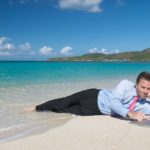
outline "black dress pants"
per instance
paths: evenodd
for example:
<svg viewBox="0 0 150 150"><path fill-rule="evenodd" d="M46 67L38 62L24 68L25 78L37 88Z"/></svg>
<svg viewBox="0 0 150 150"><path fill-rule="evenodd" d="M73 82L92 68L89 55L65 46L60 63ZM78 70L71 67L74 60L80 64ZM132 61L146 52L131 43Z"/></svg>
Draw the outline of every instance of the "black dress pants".
<svg viewBox="0 0 150 150"><path fill-rule="evenodd" d="M36 111L46 111L44 110L51 111L61 113L70 113L83 116L98 115L102 114L99 109L98 107L97 100L98 94L100 90L96 89L86 89L88 90L81 91L66 97L56 99L52 100L51 100L40 105L36 106Z"/></svg>

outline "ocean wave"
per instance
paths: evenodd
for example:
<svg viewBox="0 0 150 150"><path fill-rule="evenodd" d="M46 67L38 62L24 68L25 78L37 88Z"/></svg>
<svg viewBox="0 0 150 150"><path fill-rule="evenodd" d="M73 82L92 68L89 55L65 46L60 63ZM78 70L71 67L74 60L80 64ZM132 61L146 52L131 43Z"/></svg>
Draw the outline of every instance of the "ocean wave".
<svg viewBox="0 0 150 150"><path fill-rule="evenodd" d="M15 125L7 127L1 127L0 129L0 133L6 131L4 132L9 131L10 131L10 130L19 128L25 126L25 124L18 124L20 125Z"/></svg>

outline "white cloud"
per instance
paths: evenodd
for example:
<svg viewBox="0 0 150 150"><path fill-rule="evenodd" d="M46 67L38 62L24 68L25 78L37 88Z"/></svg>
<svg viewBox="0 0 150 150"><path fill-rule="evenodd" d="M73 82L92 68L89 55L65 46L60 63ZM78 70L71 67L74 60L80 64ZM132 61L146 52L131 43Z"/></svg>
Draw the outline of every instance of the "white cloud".
<svg viewBox="0 0 150 150"><path fill-rule="evenodd" d="M0 37L0 45L2 45L4 43L8 40L10 40L6 37Z"/></svg>
<svg viewBox="0 0 150 150"><path fill-rule="evenodd" d="M60 53L64 55L68 55L71 54L71 53L73 49L72 47L68 46L65 47L60 50Z"/></svg>
<svg viewBox="0 0 150 150"><path fill-rule="evenodd" d="M58 0L55 2L55 0L45 0L44 2L48 3L49 4L54 4L52 5L56 6L55 3L57 3L58 3L58 7L62 9L69 9L78 10L82 10L94 13L98 12L102 12L102 10L100 6L103 1L104 0ZM23 4L29 3L30 2L34 2L36 4L40 2L43 2L43 0L16 0L18 1L14 0L10 0L8 1L10 5L12 5L16 3ZM116 1L120 1L122 0L118 0Z"/></svg>
<svg viewBox="0 0 150 150"><path fill-rule="evenodd" d="M27 42L18 46L16 46L12 43L10 43L10 39L7 37L2 36L1 38L0 36L0 56L8 56L21 55L25 55L23 54L28 55L34 55L32 54L35 52L31 51L31 45Z"/></svg>
<svg viewBox="0 0 150 150"><path fill-rule="evenodd" d="M11 50L15 48L14 44L8 42L10 41L9 38L5 37L0 37L0 50Z"/></svg>
<svg viewBox="0 0 150 150"><path fill-rule="evenodd" d="M31 50L31 46L27 41L26 43L19 46L19 49L24 51L28 51Z"/></svg>
<svg viewBox="0 0 150 150"><path fill-rule="evenodd" d="M53 49L50 47L44 46L40 49L40 53L43 55L48 55L52 53Z"/></svg>
<svg viewBox="0 0 150 150"><path fill-rule="evenodd" d="M15 48L16 47L12 44L10 43L6 43L3 45L3 49L7 50L11 50Z"/></svg>
<svg viewBox="0 0 150 150"><path fill-rule="evenodd" d="M107 54L111 53L107 50L108 49L103 48L100 50L100 53Z"/></svg>
<svg viewBox="0 0 150 150"><path fill-rule="evenodd" d="M58 3L60 8L65 9L69 9L82 10L90 12L100 12L103 10L100 8L100 4L104 1L102 0L59 0L59 1Z"/></svg>
<svg viewBox="0 0 150 150"><path fill-rule="evenodd" d="M90 49L89 52L90 53L98 53L107 54L111 54L113 52L106 50L108 49L102 48L103 49L92 48L94 49Z"/></svg>
<svg viewBox="0 0 150 150"><path fill-rule="evenodd" d="M2 52L4 51L0 52L0 56L10 56L13 55L9 52L8 51L4 52Z"/></svg>
<svg viewBox="0 0 150 150"><path fill-rule="evenodd" d="M11 40L9 38L2 36L0 38L0 56L8 56L12 55L13 51L15 47L12 43L8 42Z"/></svg>
<svg viewBox="0 0 150 150"><path fill-rule="evenodd" d="M92 48L94 49L90 49L89 52L90 53L99 53L99 50L96 48Z"/></svg>

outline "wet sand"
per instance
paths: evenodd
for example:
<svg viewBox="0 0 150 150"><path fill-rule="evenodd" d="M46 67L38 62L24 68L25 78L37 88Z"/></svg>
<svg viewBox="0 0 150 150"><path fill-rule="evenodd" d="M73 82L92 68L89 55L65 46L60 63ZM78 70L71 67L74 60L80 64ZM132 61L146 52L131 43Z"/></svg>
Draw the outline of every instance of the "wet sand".
<svg viewBox="0 0 150 150"><path fill-rule="evenodd" d="M150 146L150 141L149 143L150 135L150 128L146 127L137 126L132 124L130 124L128 120L123 120L106 116L92 116L84 117L80 116L76 116L70 120L66 123L50 130L44 133L23 138L13 141L2 144L0 144L0 149L11 150L44 150L42 149L49 150L77 150L81 149L90 150L98 150L102 149L107 150L139 150L143 149L145 150L149 150Z"/></svg>

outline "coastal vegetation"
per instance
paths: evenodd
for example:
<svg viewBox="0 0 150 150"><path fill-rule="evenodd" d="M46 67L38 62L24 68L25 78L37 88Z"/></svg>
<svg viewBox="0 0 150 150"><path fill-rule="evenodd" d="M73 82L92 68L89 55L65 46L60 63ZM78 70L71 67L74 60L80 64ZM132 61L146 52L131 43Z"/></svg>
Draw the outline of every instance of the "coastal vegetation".
<svg viewBox="0 0 150 150"><path fill-rule="evenodd" d="M150 61L150 48L146 48L148 49L145 49L141 51L131 51L116 53L111 54L95 53L89 53L79 56L57 57L49 58L48 61Z"/></svg>

